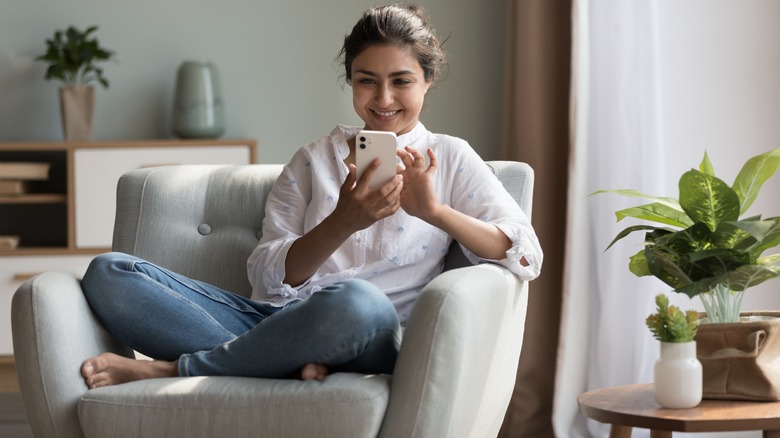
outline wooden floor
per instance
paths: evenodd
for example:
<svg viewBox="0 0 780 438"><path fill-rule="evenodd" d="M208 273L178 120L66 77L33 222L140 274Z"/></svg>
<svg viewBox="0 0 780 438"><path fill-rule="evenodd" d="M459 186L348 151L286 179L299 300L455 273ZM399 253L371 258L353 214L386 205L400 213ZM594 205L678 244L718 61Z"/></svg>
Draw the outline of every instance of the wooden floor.
<svg viewBox="0 0 780 438"><path fill-rule="evenodd" d="M16 375L14 364L13 357L9 356L0 356L0 437L27 438L32 438L33 434L28 423Z"/></svg>

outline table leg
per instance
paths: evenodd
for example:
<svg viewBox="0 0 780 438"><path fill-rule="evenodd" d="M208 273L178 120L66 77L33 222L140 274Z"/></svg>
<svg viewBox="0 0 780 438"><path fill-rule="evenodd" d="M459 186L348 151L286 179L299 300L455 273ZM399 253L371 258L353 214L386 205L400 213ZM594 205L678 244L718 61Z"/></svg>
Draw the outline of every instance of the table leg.
<svg viewBox="0 0 780 438"><path fill-rule="evenodd" d="M780 430L765 430L767 431L763 431L763 438L780 438Z"/></svg>
<svg viewBox="0 0 780 438"><path fill-rule="evenodd" d="M609 438L631 438L632 428L633 427L614 424L611 427Z"/></svg>
<svg viewBox="0 0 780 438"><path fill-rule="evenodd" d="M672 438L672 432L670 431L665 431L651 430L651 438Z"/></svg>

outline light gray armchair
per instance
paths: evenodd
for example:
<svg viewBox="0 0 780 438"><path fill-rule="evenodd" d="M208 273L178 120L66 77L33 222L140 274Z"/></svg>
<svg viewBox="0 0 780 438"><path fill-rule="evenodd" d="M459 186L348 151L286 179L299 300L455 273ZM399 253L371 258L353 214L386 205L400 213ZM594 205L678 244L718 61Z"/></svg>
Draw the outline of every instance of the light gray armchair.
<svg viewBox="0 0 780 438"><path fill-rule="evenodd" d="M497 435L512 392L522 342L528 287L502 267L488 264L452 269L466 258L451 249L446 271L423 289L406 329L394 375L331 374L323 382L227 377L193 377L156 379L88 390L79 372L83 360L107 350L129 356L134 352L111 337L96 320L82 294L80 281L84 269L46 272L24 283L12 299L13 340L19 380L31 427L38 437L338 437L485 437ZM248 296L251 292L244 266L247 258L259 239L266 197L281 169L281 165L195 166L187 165L137 170L124 175L119 182L113 249L142 257L174 270ZM517 201L530 216L534 172L524 163L490 161L490 165Z"/></svg>

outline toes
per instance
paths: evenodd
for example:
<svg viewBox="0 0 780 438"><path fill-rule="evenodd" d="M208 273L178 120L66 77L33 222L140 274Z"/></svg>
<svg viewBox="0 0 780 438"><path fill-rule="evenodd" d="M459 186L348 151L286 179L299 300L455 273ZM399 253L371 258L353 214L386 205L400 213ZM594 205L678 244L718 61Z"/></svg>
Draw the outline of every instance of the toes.
<svg viewBox="0 0 780 438"><path fill-rule="evenodd" d="M87 378L91 377L94 373L94 366L91 361L87 360L83 365L81 371L83 377Z"/></svg>

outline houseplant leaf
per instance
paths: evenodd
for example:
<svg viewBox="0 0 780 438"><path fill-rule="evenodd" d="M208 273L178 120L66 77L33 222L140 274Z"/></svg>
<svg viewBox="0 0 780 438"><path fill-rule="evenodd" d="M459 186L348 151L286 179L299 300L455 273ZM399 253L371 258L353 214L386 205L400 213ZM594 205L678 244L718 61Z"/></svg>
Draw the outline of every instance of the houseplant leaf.
<svg viewBox="0 0 780 438"><path fill-rule="evenodd" d="M636 225L634 226L628 227L618 233L618 234L608 246L605 251L610 248L613 244L632 233L636 231L645 230L649 230L653 231L662 230L662 229L654 226L646 225ZM672 232L671 230L667 230L668 232Z"/></svg>
<svg viewBox="0 0 780 438"><path fill-rule="evenodd" d="M696 170L690 170L682 175L679 182L680 204L685 213L695 222L701 222L707 225L713 231L717 228L717 224L722 221L734 221L738 220L740 206L739 199L734 190L721 180L715 177Z"/></svg>
<svg viewBox="0 0 780 438"><path fill-rule="evenodd" d="M740 214L745 213L753 203L763 185L775 172L780 164L780 148L778 148L763 154L753 157L747 161L738 174L733 185L733 189L737 194L741 204L740 210Z"/></svg>
<svg viewBox="0 0 780 438"><path fill-rule="evenodd" d="M616 211L617 222L626 217L631 217L643 220L652 221L682 228L690 227L693 223L681 208L673 208L666 204L657 202Z"/></svg>
<svg viewBox="0 0 780 438"><path fill-rule="evenodd" d="M742 291L762 283L767 280L780 276L780 267L772 265L745 265L738 268L727 275L726 279L729 289L733 291Z"/></svg>
<svg viewBox="0 0 780 438"><path fill-rule="evenodd" d="M674 209L681 210L679 202L675 199L670 197L660 197L649 195L634 189L620 189L616 190L599 190L590 194L593 195L605 193L611 193L618 194L623 196L646 199L655 202L662 204Z"/></svg>
<svg viewBox="0 0 780 438"><path fill-rule="evenodd" d="M644 249L642 249L633 256L630 257L629 266L629 271L638 277L644 276L648 276L652 275L648 265L647 260L645 256Z"/></svg>
<svg viewBox="0 0 780 438"><path fill-rule="evenodd" d="M703 159L701 163L700 162L699 170L703 173L711 176L715 176L714 168L711 163L708 156L707 152L705 151Z"/></svg>

